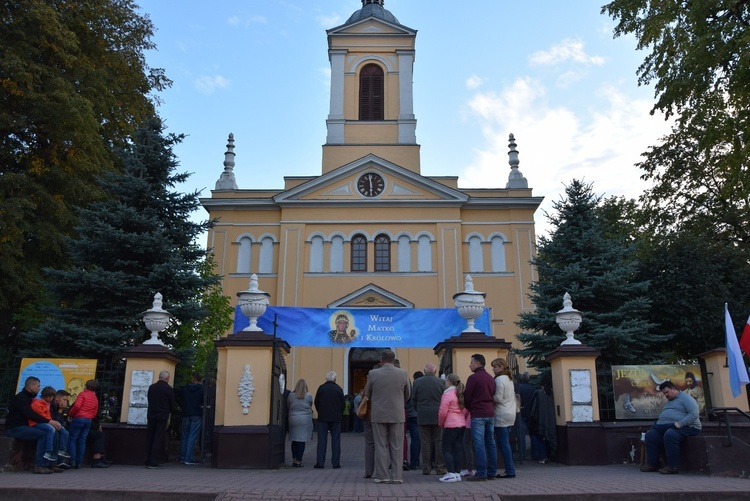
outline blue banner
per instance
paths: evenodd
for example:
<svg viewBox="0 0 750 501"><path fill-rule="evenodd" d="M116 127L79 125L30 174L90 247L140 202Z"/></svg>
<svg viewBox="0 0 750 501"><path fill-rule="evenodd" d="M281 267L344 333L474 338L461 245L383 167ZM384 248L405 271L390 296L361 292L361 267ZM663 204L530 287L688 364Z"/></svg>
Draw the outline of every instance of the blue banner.
<svg viewBox="0 0 750 501"><path fill-rule="evenodd" d="M439 343L466 330L468 324L455 309L337 309L280 307L268 307L264 315L258 319L258 325L265 333L273 334L275 318L277 336L293 346L346 346L353 347L432 348ZM243 315L238 305L235 314L234 332L238 332L249 326L249 319ZM490 331L489 310L485 309L475 323L476 328L485 333Z"/></svg>

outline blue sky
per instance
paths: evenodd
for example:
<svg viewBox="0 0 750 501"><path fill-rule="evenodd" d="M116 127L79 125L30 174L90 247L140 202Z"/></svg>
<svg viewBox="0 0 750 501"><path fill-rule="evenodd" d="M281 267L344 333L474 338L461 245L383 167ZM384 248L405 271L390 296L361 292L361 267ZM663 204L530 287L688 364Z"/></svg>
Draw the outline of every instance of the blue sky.
<svg viewBox="0 0 750 501"><path fill-rule="evenodd" d="M612 39L614 21L599 12L604 0L499 0L385 0L385 6L406 26L418 30L414 74L414 106L424 176L458 175L461 188L504 187L508 176L508 134L514 133L520 154L520 169L537 195L546 198L536 218L538 234L547 230L543 210L552 211L551 201L560 199L565 185L575 178L591 182L599 194L637 196L646 187L635 165L644 151L669 130L662 117L648 114L654 100L653 88L637 86L636 69L645 56L632 37ZM325 30L341 24L362 5L360 0L218 0L209 4L196 0L137 0L143 12L149 15L157 30L154 40L159 50L147 52L148 65L165 69L174 86L161 94L160 112L170 132L188 135L175 150L183 171L194 173L180 191L202 190L207 198L222 170L227 135L235 133L236 181L242 189L282 189L284 176L319 175L329 100L329 67Z"/></svg>

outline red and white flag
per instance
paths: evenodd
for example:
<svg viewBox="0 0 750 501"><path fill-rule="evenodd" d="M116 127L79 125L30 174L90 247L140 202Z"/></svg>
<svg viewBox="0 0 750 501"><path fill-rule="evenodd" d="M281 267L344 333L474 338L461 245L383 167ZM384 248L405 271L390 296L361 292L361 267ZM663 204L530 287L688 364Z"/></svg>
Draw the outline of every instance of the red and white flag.
<svg viewBox="0 0 750 501"><path fill-rule="evenodd" d="M750 317L748 320L743 330L739 344L740 347L746 356L750 357Z"/></svg>

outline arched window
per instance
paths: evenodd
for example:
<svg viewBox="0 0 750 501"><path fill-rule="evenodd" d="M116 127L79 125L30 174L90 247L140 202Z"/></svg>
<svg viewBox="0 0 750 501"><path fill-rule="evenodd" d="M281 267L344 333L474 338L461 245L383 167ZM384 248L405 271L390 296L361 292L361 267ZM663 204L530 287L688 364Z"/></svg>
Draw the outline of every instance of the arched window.
<svg viewBox="0 0 750 501"><path fill-rule="evenodd" d="M484 272L482 249L481 245L482 243L480 236L473 236L469 238L469 272Z"/></svg>
<svg viewBox="0 0 750 501"><path fill-rule="evenodd" d="M418 272L428 272L432 271L432 250L430 237L426 235L421 235L418 239L418 245L417 249L418 255Z"/></svg>
<svg viewBox="0 0 750 501"><path fill-rule="evenodd" d="M367 241L365 237L361 235L357 235L352 238L351 245L351 272L363 272L367 271Z"/></svg>
<svg viewBox="0 0 750 501"><path fill-rule="evenodd" d="M337 235L331 238L329 268L330 272L344 272L344 241L343 236Z"/></svg>
<svg viewBox="0 0 750 501"><path fill-rule="evenodd" d="M323 263L324 259L323 246L323 238L320 236L315 236L311 238L310 253L310 271L316 273L323 272Z"/></svg>
<svg viewBox="0 0 750 501"><path fill-rule="evenodd" d="M407 235L403 235L398 238L398 272L411 272L411 238Z"/></svg>
<svg viewBox="0 0 750 501"><path fill-rule="evenodd" d="M259 273L273 273L273 244L274 246L273 238L269 237L265 237L261 239L261 246L259 256Z"/></svg>
<svg viewBox="0 0 750 501"><path fill-rule="evenodd" d="M384 74L382 69L377 64L366 64L360 72L359 116L359 120L368 121L379 121L384 120Z"/></svg>
<svg viewBox="0 0 750 501"><path fill-rule="evenodd" d="M236 273L250 273L251 267L251 247L252 243L251 238L246 236L239 239L239 245L237 267Z"/></svg>
<svg viewBox="0 0 750 501"><path fill-rule="evenodd" d="M375 240L375 272L391 271L391 267L390 262L391 258L390 245L390 238L386 235L378 235Z"/></svg>
<svg viewBox="0 0 750 501"><path fill-rule="evenodd" d="M506 241L500 236L495 236L491 238L491 252L492 272L506 272L506 258L504 245Z"/></svg>

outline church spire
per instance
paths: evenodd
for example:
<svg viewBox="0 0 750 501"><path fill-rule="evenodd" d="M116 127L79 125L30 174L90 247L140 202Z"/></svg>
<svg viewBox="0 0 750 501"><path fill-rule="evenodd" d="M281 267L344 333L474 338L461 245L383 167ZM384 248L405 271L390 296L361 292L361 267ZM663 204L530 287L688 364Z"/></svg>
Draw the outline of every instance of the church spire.
<svg viewBox="0 0 750 501"><path fill-rule="evenodd" d="M519 169L519 153L516 148L517 145L513 134L509 134L509 163L511 167L511 171L509 175L508 182L506 185L506 189L528 189L528 182Z"/></svg>
<svg viewBox="0 0 750 501"><path fill-rule="evenodd" d="M224 171L221 175L215 186L215 190L238 190L233 169L235 165L234 157L235 159L234 146L234 138L233 133L230 133L228 137L227 151L225 153L225 159L223 163L224 167Z"/></svg>

